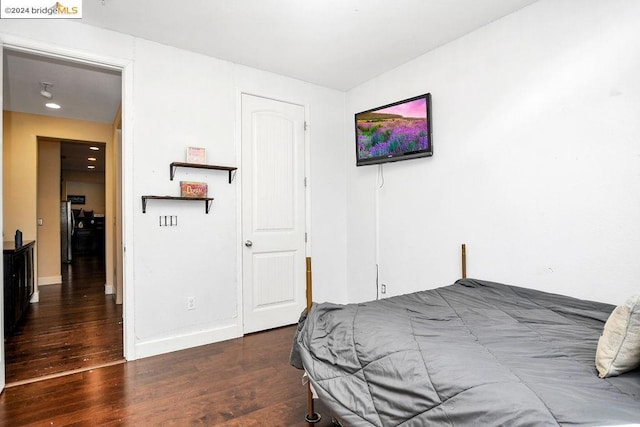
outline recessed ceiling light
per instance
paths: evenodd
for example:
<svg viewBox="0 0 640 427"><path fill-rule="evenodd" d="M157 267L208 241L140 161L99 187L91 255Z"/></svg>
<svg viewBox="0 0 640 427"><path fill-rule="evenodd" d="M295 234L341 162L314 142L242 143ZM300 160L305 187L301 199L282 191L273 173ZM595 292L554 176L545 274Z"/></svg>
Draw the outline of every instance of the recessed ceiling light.
<svg viewBox="0 0 640 427"><path fill-rule="evenodd" d="M60 109L61 107L60 105L52 102L48 102L50 103L46 103L45 106L51 109Z"/></svg>
<svg viewBox="0 0 640 427"><path fill-rule="evenodd" d="M95 169L95 166L93 165L88 165L87 168L90 169Z"/></svg>
<svg viewBox="0 0 640 427"><path fill-rule="evenodd" d="M89 149L95 151L99 151L100 149L99 147L95 146L90 146Z"/></svg>
<svg viewBox="0 0 640 427"><path fill-rule="evenodd" d="M88 161L95 161L98 160L94 157L88 157Z"/></svg>

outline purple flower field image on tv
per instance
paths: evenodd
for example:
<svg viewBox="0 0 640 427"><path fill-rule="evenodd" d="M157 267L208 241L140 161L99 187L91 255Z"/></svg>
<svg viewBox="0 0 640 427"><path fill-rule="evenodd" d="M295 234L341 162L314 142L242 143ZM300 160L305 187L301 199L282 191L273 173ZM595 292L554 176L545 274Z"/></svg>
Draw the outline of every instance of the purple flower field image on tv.
<svg viewBox="0 0 640 427"><path fill-rule="evenodd" d="M357 151L358 159L363 159L407 153L425 150L429 148L428 131L428 126L426 114L426 100L423 98L371 112L361 113L356 116L357 134Z"/></svg>

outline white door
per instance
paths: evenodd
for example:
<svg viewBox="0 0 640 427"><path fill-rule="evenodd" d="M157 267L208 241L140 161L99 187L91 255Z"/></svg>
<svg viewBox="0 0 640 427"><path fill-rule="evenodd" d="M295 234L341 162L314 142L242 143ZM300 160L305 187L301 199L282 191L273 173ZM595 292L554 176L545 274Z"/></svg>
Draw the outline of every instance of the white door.
<svg viewBox="0 0 640 427"><path fill-rule="evenodd" d="M305 306L305 200L304 110L301 106L249 95L242 95L241 141L242 147L242 216L243 258L243 333L249 333L295 323Z"/></svg>

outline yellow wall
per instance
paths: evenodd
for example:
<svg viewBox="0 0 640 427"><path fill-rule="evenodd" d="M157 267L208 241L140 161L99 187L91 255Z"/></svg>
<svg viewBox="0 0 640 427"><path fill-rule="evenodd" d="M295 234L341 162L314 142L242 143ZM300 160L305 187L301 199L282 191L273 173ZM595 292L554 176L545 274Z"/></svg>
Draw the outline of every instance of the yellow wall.
<svg viewBox="0 0 640 427"><path fill-rule="evenodd" d="M3 214L3 240L11 240L17 228L23 232L23 240L37 240L37 167L38 137L43 137L98 142L110 144L113 134L112 125L95 122L89 122L13 112L3 111Z"/></svg>
<svg viewBox="0 0 640 427"><path fill-rule="evenodd" d="M68 181L83 182L100 184L104 186L105 184L105 174L97 172L91 171L80 171L66 170L62 172L62 178L63 182Z"/></svg>
<svg viewBox="0 0 640 427"><path fill-rule="evenodd" d="M66 181L64 184L67 195L83 195L85 198L85 204L73 204L72 209L82 209L83 212L93 212L93 214L105 215L105 196L104 183L94 183L74 181Z"/></svg>
<svg viewBox="0 0 640 427"><path fill-rule="evenodd" d="M72 209L81 209L84 211L93 211L94 214L100 214L104 215L106 213L105 202L105 181L103 173L76 171L64 171L62 175L62 200L66 200L67 195L85 195L85 205L73 204Z"/></svg>
<svg viewBox="0 0 640 427"><path fill-rule="evenodd" d="M60 283L61 279L60 238L60 188L59 184L60 176L60 143L56 140L39 140L38 145L38 157L37 166L38 170L37 207L37 218L42 220L42 225L38 226L37 237L37 248L40 255L38 259L38 284Z"/></svg>
<svg viewBox="0 0 640 427"><path fill-rule="evenodd" d="M106 224L106 253L111 255L106 257L107 283L115 293L116 303L123 304L123 273L122 216L122 168L122 143L121 139L122 125L122 109L120 106L112 127L113 136L111 145L107 145L107 165L105 173L106 187L106 216L108 220Z"/></svg>

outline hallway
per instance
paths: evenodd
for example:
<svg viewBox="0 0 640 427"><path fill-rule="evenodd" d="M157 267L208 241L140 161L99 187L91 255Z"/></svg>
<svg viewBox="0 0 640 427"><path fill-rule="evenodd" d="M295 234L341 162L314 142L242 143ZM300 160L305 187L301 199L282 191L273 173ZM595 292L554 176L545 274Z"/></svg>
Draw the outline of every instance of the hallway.
<svg viewBox="0 0 640 427"><path fill-rule="evenodd" d="M122 326L122 305L116 305L113 296L104 294L105 274L104 256L80 256L75 258L72 264L62 266L62 284L43 286L39 287L39 303L30 304L29 309L19 324L14 335L5 339L6 371L6 383L8 387L38 378L55 376L63 372L75 371L117 362L123 360Z"/></svg>

